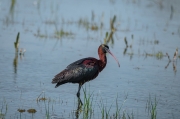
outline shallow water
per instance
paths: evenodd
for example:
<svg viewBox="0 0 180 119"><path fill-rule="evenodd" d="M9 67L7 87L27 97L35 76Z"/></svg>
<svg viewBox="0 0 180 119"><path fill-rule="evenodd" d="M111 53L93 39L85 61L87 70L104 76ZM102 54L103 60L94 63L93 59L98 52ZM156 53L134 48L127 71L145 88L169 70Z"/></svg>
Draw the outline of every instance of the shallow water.
<svg viewBox="0 0 180 119"><path fill-rule="evenodd" d="M108 61L106 67L95 80L89 82L84 85L89 93L93 93L93 107L95 111L92 118L101 118L101 111L99 108L100 100L102 100L108 108L112 105L111 114L116 111L116 98L118 101L119 105L123 104L122 110L129 114L133 113L135 119L150 119L147 111L146 106L150 94L153 101L155 96L158 101L157 110L157 118L165 119L170 118L176 118L180 117L180 75L179 71L180 67L179 63L180 58L168 64L169 60L165 55L167 52L172 60L175 51L180 45L180 25L179 21L180 17L180 1L176 0L171 1L165 0L163 1L159 0L145 1L141 0L99 1L61 1L57 0L51 1L29 1L18 0L12 5L12 0L0 0L0 54L0 102L1 114L5 114L5 109L4 104L9 105L5 117L8 118L46 118L46 111L48 105L48 101L36 101L40 93L52 101L49 102L49 110L50 118L76 118L74 112L77 108L77 102L76 93L78 88L78 84L66 84L56 88L51 83L52 78L69 64L79 59L86 57L93 57L98 58L97 49L100 44L104 42L106 32L110 32L110 20L116 14L116 21L114 24L116 31L113 36L114 43L109 42L110 50L115 54L121 65L120 69L111 56L107 55ZM16 55L14 45L18 31L20 34L20 43L19 48L27 49L24 56ZM21 109L27 110L33 107L37 112L33 115L26 112L21 114L16 110ZM62 30L70 34L68 34L57 37L54 32ZM132 47L128 47L125 55L124 52L126 45L123 38L126 37L128 42ZM164 56L159 59L156 55L158 52L162 52ZM91 30L91 25L98 26L98 30ZM83 90L81 90L81 97L83 100ZM155 55L153 56L146 55L146 53ZM127 95L127 101L123 102ZM83 118L81 114L79 118Z"/></svg>

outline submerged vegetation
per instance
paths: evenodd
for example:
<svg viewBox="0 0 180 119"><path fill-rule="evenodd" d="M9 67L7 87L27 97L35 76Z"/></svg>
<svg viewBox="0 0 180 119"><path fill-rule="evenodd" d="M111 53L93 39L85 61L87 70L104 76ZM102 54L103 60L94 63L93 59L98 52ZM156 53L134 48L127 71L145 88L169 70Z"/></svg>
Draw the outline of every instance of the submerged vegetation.
<svg viewBox="0 0 180 119"><path fill-rule="evenodd" d="M57 38L68 37L73 37L75 35L71 32L68 32L63 30L62 28L60 31L56 31L55 34L56 39Z"/></svg>
<svg viewBox="0 0 180 119"><path fill-rule="evenodd" d="M57 29L54 34L49 36L48 34L43 34L39 32L33 35L40 38L54 38L59 39L64 38L64 37L73 39L75 35L75 34L70 31L71 32L65 31L62 29L58 31Z"/></svg>

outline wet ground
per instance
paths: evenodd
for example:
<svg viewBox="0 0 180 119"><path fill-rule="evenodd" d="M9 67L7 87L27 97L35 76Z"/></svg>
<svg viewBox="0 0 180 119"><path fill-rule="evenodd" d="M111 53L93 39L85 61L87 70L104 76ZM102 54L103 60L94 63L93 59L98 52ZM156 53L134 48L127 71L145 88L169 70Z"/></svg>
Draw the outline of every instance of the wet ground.
<svg viewBox="0 0 180 119"><path fill-rule="evenodd" d="M147 119L151 118L150 113L147 107L150 97L152 102L158 102L156 108L157 118L166 119L172 118L177 119L180 117L180 64L180 56L179 52L174 59L175 50L180 48L180 1L178 0L122 0L118 1L114 0L100 1L95 0L91 1L61 1L57 0L49 1L36 0L32 1L16 0L0 0L0 84L0 118L4 117L8 119L20 118L24 119L35 118L76 118L77 101L76 94L78 88L78 84L66 84L56 88L51 83L52 78L69 64L79 59L86 57L93 57L98 58L97 49L100 44L107 43L121 64L120 69L111 56L107 55L108 62L106 67L95 80L89 82L85 85L87 93L93 93L93 109L92 118L102 118L100 105L103 103L110 111L111 116L115 113L117 105L116 99L120 107L123 103L120 114L124 113L131 115L136 119ZM20 33L19 38L19 52L16 53L14 42L15 42L18 32ZM26 52L22 55L18 55L22 47ZM83 90L81 90L81 98L84 99ZM35 113L28 109L36 109ZM79 118L84 118L80 113ZM170 55L170 61L166 54ZM112 37L108 38L112 32ZM46 101L41 97L45 97ZM106 32L108 35L106 39Z"/></svg>

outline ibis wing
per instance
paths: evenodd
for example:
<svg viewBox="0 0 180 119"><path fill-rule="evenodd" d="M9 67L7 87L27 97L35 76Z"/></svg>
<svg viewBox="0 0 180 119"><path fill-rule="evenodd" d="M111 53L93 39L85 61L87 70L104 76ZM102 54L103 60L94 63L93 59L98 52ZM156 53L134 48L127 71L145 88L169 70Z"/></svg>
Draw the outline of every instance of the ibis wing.
<svg viewBox="0 0 180 119"><path fill-rule="evenodd" d="M83 64L84 61L87 60L91 59L95 59L96 58L89 57L88 58L84 58L76 61L68 65L66 68L67 69L71 68L75 66Z"/></svg>
<svg viewBox="0 0 180 119"><path fill-rule="evenodd" d="M94 62L94 59L90 58L83 58L85 59L81 59L67 66L66 69L61 72L55 76L52 82L53 83L57 83L56 87L57 87L62 84L69 82L74 83L85 83L85 82L93 79L97 76L99 72L98 68L97 63Z"/></svg>

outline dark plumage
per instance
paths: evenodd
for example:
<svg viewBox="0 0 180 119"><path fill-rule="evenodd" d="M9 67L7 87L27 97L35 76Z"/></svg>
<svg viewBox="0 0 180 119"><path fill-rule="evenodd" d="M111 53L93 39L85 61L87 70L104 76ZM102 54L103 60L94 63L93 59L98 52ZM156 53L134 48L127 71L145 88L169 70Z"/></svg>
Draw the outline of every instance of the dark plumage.
<svg viewBox="0 0 180 119"><path fill-rule="evenodd" d="M108 46L103 44L99 46L98 51L99 56L100 60L90 57L81 59L69 65L62 71L53 78L52 81L53 84L56 83L55 89L56 88L61 85L67 83L77 83L79 84L79 88L77 94L77 96L80 100L80 90L82 85L86 82L92 80L98 76L99 72L100 72L105 68L107 61L106 57L106 53L109 53L114 57L120 67L119 63L115 57L110 51Z"/></svg>

